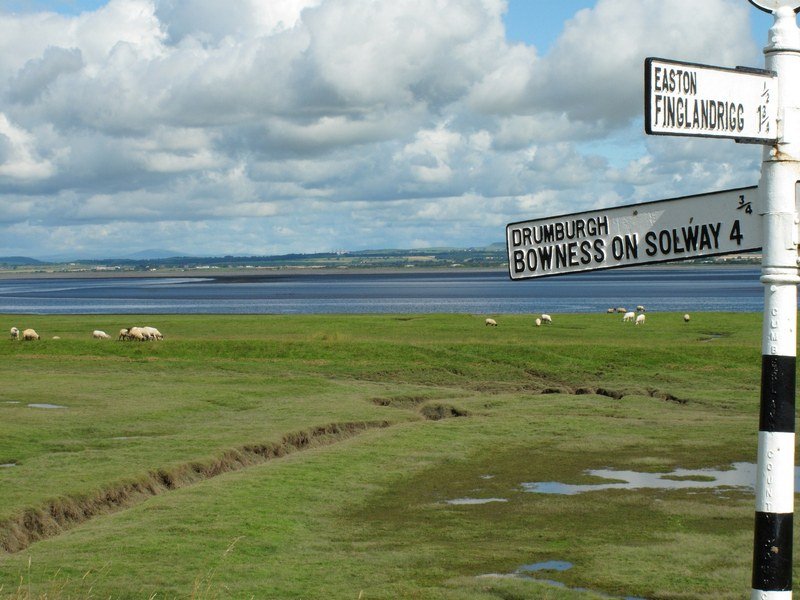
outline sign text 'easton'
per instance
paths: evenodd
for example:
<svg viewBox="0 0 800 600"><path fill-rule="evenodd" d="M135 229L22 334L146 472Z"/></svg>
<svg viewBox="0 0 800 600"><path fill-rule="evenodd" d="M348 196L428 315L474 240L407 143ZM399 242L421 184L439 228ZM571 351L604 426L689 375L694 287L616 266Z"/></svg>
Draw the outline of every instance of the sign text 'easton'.
<svg viewBox="0 0 800 600"><path fill-rule="evenodd" d="M732 138L744 141L765 142L774 141L777 137L777 84L774 75L765 71L730 69L652 58L645 60L645 133L654 134Z"/></svg>

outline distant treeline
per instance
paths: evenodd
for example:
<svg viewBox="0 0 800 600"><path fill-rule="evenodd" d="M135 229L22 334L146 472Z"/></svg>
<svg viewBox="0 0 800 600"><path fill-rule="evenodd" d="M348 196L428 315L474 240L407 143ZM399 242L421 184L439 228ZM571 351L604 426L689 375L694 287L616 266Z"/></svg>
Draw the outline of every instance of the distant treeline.
<svg viewBox="0 0 800 600"><path fill-rule="evenodd" d="M13 270L32 270L53 269L59 271L93 270L140 271L185 269L266 267L279 268L334 268L339 267L356 268L449 267L507 267L508 261L505 244L497 243L486 247L464 248L394 249L313 253L296 253L266 256L177 256L161 258L114 258L50 262L24 257L0 257L0 269ZM741 255L694 259L686 263L702 263L755 264L760 262L760 254L748 253Z"/></svg>
<svg viewBox="0 0 800 600"><path fill-rule="evenodd" d="M413 250L371 250L351 252L302 253L268 256L210 256L206 257L178 256L163 258L133 259L102 259L80 260L61 263L51 263L24 257L0 257L0 266L13 269L22 267L63 266L92 269L107 268L129 270L219 268L275 267L403 267L408 265L425 266L449 266L458 265L478 267L483 266L488 267L506 265L506 248L499 243L488 247L460 249L448 248Z"/></svg>

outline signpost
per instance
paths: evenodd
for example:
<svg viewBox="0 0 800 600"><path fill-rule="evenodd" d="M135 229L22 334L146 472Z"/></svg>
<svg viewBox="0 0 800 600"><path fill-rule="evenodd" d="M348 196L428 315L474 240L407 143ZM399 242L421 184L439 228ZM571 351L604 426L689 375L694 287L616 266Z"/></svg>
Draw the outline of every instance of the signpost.
<svg viewBox="0 0 800 600"><path fill-rule="evenodd" d="M762 248L762 226L760 214L758 188L750 187L696 196L652 202L509 224L506 229L510 276L516 280L584 271L613 268L753 251Z"/></svg>
<svg viewBox="0 0 800 600"><path fill-rule="evenodd" d="M518 279L684 259L763 247L761 278L764 288L764 311L762 331L762 366L751 600L792 600L792 558L794 490L796 352L799 225L797 186L800 181L800 33L796 15L800 10L800 0L749 0L752 5L775 16L765 53L765 69L729 69L654 58L645 60L645 130L647 134L730 138L764 145L759 187L509 224L506 231L511 279Z"/></svg>
<svg viewBox="0 0 800 600"><path fill-rule="evenodd" d="M645 64L645 129L648 134L731 138L741 141L759 142L777 140L777 80L772 72L752 69L731 69L653 58L647 58Z"/></svg>
<svg viewBox="0 0 800 600"><path fill-rule="evenodd" d="M763 204L764 242L761 279L765 292L762 332L762 365L752 584L751 600L790 600L792 596L792 557L794 490L796 348L798 262L798 223L796 188L800 175L800 30L797 25L796 13L800 7L799 0L750 0L759 8L774 14L774 23L769 32L769 42L765 50L765 68L776 73L778 81L778 138L776 143L764 147L759 188Z"/></svg>

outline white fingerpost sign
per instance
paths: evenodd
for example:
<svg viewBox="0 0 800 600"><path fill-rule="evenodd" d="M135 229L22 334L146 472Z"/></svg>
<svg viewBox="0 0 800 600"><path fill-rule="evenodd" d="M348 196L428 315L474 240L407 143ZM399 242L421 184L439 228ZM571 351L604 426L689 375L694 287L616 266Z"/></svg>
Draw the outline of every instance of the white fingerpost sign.
<svg viewBox="0 0 800 600"><path fill-rule="evenodd" d="M647 134L726 138L764 144L760 184L743 192L741 206L732 206L727 192L663 202L686 203L687 210L677 209L677 205L653 203L509 224L506 231L511 278L518 279L689 258L700 252L719 253L727 242L737 237L745 221L729 214L749 206L758 218L746 220L749 226L760 220L762 236L748 229L742 236L743 246L761 244L763 252L760 282L764 285L764 310L762 330L762 357L755 520L751 600L792 600L795 429L797 297L800 230L797 187L800 180L800 30L797 23L800 0L747 0L753 5L775 17L769 32L764 69L732 69L654 58L645 60L645 130ZM721 201L723 206L701 213L698 204Z"/></svg>
<svg viewBox="0 0 800 600"><path fill-rule="evenodd" d="M762 220L759 207L757 186L695 196L651 202L508 224L506 234L511 279L525 279L576 272L597 270L753 251L762 247Z"/></svg>
<svg viewBox="0 0 800 600"><path fill-rule="evenodd" d="M800 178L800 34L796 14L800 8L800 0L749 0L758 8L774 15L774 23L768 34L768 45L764 48L766 69L776 74L778 85L777 103L779 124L778 138L775 144L764 147L759 188L764 216L764 239L761 282L764 286L764 310L762 330L762 359L756 488L755 525L751 594L751 600L788 600L792 599L795 429L797 316L798 244L797 182Z"/></svg>
<svg viewBox="0 0 800 600"><path fill-rule="evenodd" d="M752 69L731 69L648 57L645 62L645 128L647 134L731 138L743 141L760 143L774 141L778 138L777 117L777 80L772 72Z"/></svg>

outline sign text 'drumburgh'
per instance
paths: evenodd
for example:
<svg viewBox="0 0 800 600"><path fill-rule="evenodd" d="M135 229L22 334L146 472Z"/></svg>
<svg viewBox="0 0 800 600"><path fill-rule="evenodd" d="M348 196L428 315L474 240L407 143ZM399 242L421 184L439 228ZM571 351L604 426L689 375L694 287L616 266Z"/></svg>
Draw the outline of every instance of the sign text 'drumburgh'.
<svg viewBox="0 0 800 600"><path fill-rule="evenodd" d="M758 187L750 187L685 198L666 200L510 224L505 229L511 279L523 279L559 274L682 260L700 257L746 252L759 249L762 245L761 219L757 209Z"/></svg>

